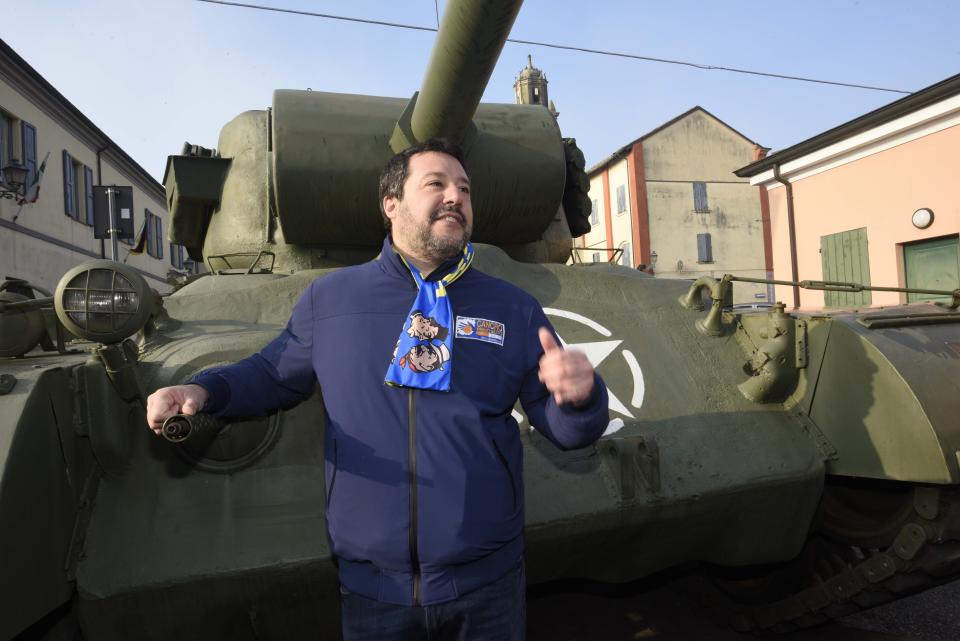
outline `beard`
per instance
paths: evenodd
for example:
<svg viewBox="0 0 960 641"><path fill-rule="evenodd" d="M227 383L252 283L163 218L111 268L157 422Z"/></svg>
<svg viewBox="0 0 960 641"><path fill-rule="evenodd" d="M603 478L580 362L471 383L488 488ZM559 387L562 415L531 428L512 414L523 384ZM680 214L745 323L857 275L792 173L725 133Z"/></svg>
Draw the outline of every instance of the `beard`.
<svg viewBox="0 0 960 641"><path fill-rule="evenodd" d="M429 221L422 222L416 221L407 209L403 208L401 214L406 217L411 229L407 239L410 243L412 250L426 258L437 261L445 261L462 253L470 239L472 232L472 227L458 207L444 207L432 213ZM434 225L438 223L442 217L454 213L459 217L462 230L462 234L444 234L434 233Z"/></svg>

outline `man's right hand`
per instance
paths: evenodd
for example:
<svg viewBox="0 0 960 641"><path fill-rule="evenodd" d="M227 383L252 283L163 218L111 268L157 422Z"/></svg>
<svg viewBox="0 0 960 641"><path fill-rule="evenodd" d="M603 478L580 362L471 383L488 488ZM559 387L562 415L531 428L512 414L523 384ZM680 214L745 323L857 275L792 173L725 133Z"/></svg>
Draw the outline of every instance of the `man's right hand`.
<svg viewBox="0 0 960 641"><path fill-rule="evenodd" d="M195 415L205 404L209 395L204 387L194 384L189 384L160 388L147 398L147 419L150 429L158 436L161 432L163 424L166 419L176 414Z"/></svg>

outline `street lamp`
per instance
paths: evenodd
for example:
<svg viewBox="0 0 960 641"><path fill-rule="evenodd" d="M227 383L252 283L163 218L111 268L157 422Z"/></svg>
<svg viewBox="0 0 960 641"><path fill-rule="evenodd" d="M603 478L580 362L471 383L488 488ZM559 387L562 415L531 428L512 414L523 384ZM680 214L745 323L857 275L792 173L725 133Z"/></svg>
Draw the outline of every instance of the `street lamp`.
<svg viewBox="0 0 960 641"><path fill-rule="evenodd" d="M657 262L658 256L658 255L656 251L652 251L650 256L651 266L655 266Z"/></svg>
<svg viewBox="0 0 960 641"><path fill-rule="evenodd" d="M23 189L25 185L28 171L26 167L17 163L10 163L2 168L3 182L0 186L0 198L7 198L11 199L23 196Z"/></svg>

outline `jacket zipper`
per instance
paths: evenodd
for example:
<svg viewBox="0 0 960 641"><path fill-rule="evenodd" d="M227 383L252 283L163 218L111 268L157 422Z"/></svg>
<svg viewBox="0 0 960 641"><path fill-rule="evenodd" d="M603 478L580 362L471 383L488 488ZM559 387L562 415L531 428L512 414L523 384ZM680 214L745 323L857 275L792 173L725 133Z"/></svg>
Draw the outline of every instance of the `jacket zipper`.
<svg viewBox="0 0 960 641"><path fill-rule="evenodd" d="M416 414L415 389L408 389L408 466L409 502L409 545L411 564L413 575L413 606L421 606L421 578L417 542L418 507L417 500L416 451Z"/></svg>
<svg viewBox="0 0 960 641"><path fill-rule="evenodd" d="M511 472L507 461L505 457L502 453L496 441L494 439L493 444L497 456L504 468L510 482L513 499L513 509L515 512L517 505L517 492L515 480Z"/></svg>
<svg viewBox="0 0 960 641"><path fill-rule="evenodd" d="M333 440L333 469L329 486L327 492L327 507L329 510L329 507L336 478L338 469L338 461L337 442L335 438Z"/></svg>

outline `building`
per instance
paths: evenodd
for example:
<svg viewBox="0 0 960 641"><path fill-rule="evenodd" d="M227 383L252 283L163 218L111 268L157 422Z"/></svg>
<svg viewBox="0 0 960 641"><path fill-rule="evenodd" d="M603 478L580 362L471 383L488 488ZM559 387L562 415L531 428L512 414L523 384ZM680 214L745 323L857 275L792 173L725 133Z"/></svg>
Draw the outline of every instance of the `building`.
<svg viewBox="0 0 960 641"><path fill-rule="evenodd" d="M782 281L815 280L852 282L865 285L951 290L960 287L960 252L957 247L960 224L960 77L959 74L737 170L736 175L747 178L769 196L775 276ZM877 306L924 300L931 295L892 292L828 293L787 286L777 286L777 298L796 307Z"/></svg>
<svg viewBox="0 0 960 641"><path fill-rule="evenodd" d="M556 119L559 115L553 103L549 98L548 91L548 81L544 72L540 69L533 67L532 62L532 56L528 54L528 65L518 75L514 84L516 104L539 105L546 107Z"/></svg>
<svg viewBox="0 0 960 641"><path fill-rule="evenodd" d="M110 242L94 238L93 217L93 186L100 185L132 186L133 206L129 213L133 220L133 230L145 234L143 253L132 253L134 239L120 241L117 259L136 268L153 288L164 293L172 288L167 281L168 271L185 273L196 269L185 257L184 248L166 243L167 215L164 187L4 42L0 39L0 277L20 277L52 292L64 271L86 260L111 256ZM45 162L36 201L19 204Z"/></svg>
<svg viewBox="0 0 960 641"><path fill-rule="evenodd" d="M698 106L693 108L626 145L588 170L592 208L590 233L574 241L575 260L586 262L616 261L627 266L641 268L660 277L694 279L704 275L719 277L726 273L761 279L767 278L772 267L769 258L769 225L760 196L747 180L733 176L733 170L764 155L767 150ZM734 302L767 301L772 293L767 285L739 283L734 288Z"/></svg>

